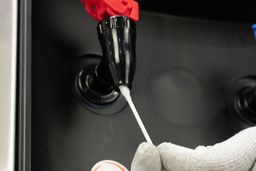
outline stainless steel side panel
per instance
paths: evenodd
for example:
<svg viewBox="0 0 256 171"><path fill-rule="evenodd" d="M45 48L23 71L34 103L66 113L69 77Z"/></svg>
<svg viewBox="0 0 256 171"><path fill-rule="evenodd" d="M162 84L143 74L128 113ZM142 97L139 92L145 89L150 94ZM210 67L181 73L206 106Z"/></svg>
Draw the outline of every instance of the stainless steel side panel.
<svg viewBox="0 0 256 171"><path fill-rule="evenodd" d="M17 47L17 0L0 0L0 171L14 171L14 166L15 130L15 118L16 84L16 69L17 55L16 51Z"/></svg>

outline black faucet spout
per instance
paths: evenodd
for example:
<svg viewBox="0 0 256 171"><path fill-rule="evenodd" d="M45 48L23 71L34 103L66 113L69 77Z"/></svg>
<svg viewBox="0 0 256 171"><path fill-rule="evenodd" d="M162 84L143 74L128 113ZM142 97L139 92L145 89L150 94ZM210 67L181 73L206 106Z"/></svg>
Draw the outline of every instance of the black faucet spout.
<svg viewBox="0 0 256 171"><path fill-rule="evenodd" d="M80 70L76 76L75 86L79 96L87 103L91 105L95 105L102 106L106 105L111 104L119 99L120 93L119 86L124 85L131 89L135 73L136 61L136 52L135 48L136 36L136 23L132 20L127 17L121 16L114 16L108 18L104 20L99 23L97 28L98 32L98 36L102 49L103 54L99 62L96 63L89 60L90 58L94 58L95 56L91 55L83 57L85 66Z"/></svg>
<svg viewBox="0 0 256 171"><path fill-rule="evenodd" d="M105 81L113 85L117 91L119 85L125 85L132 89L132 84L135 72L136 62L136 51L135 47L136 39L136 23L132 20L127 17L121 16L114 16L104 20L98 24L98 37L102 48L103 58L97 68L97 72L99 77Z"/></svg>

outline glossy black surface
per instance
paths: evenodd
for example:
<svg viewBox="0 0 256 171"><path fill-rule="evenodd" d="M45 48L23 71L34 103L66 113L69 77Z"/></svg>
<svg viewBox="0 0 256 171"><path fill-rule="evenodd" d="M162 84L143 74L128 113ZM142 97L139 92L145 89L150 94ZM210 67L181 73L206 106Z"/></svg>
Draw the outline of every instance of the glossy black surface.
<svg viewBox="0 0 256 171"><path fill-rule="evenodd" d="M80 97L89 105L95 107L102 107L109 104L113 103L118 99L120 95L118 86L123 85L128 86L131 90L135 71L136 61L135 57L136 51L135 47L136 37L136 25L133 21L126 17L118 16L114 16L104 20L99 23L97 28L99 40L101 45L103 56L90 54L86 54L81 56L80 63L84 63L84 67L79 64L79 69L74 68L74 70L79 70L75 76L75 90ZM94 63L90 62L94 60ZM93 58L89 60L89 58Z"/></svg>
<svg viewBox="0 0 256 171"><path fill-rule="evenodd" d="M119 85L126 85L131 89L134 76L136 63L136 50L135 46L136 40L136 25L133 21L126 17L114 16L115 17L108 18L101 22L98 26L98 35L101 46L102 47L103 59L101 63L97 69L98 75L107 82L111 82L117 91ZM111 79L110 77L105 75L111 75ZM106 74L107 71L111 74Z"/></svg>
<svg viewBox="0 0 256 171"><path fill-rule="evenodd" d="M141 12L141 20L137 24L137 66L133 84L132 95L138 110L155 144L167 141L188 147L195 147L199 145L210 145L225 140L241 129L228 111L225 90L227 86L233 79L246 75L256 75L255 65L256 43L253 37L250 24L242 24L190 19L145 12ZM84 11L83 6L79 1L69 0L37 0L33 1L32 50L32 171L88 171L97 161L107 159L117 160L129 168L132 159L137 147L144 139L128 106L117 114L105 117L96 115L85 107L74 95L72 91L73 81L72 73L73 64L81 54L96 53L100 54L101 50L95 30L97 25Z"/></svg>
<svg viewBox="0 0 256 171"><path fill-rule="evenodd" d="M82 55L78 61L76 61L77 65L74 66L74 90L76 94L82 98L82 102L83 101L89 105L93 106L102 105L107 105L115 101L119 97L119 93L118 92L114 90L113 80L111 76L108 68L102 68L99 70L99 66L103 60L102 59L103 57L99 55L91 54L84 54L86 55ZM100 76L97 72L97 70L103 73L108 73L103 75L106 76L107 74L107 77ZM102 80L106 78L106 81Z"/></svg>
<svg viewBox="0 0 256 171"><path fill-rule="evenodd" d="M100 55L94 54L85 54L78 57L78 58L72 66L72 73L70 76L73 83L73 90L76 97L87 109L96 114L105 115L112 115L117 113L121 111L127 104L124 98L120 94L119 92L114 90L113 82L106 82L101 79L102 74L100 78L96 72L97 69L100 63L101 65L104 58ZM104 70L99 70L102 72L106 72L109 69ZM108 79L113 80L109 74Z"/></svg>
<svg viewBox="0 0 256 171"><path fill-rule="evenodd" d="M232 106L234 113L235 113L246 123L253 126L254 125L256 125L256 79L252 77L243 77L245 78L241 78L235 83L233 84L238 84L238 82L247 82L247 84L245 84L243 83L241 87L234 92L233 97L233 108Z"/></svg>

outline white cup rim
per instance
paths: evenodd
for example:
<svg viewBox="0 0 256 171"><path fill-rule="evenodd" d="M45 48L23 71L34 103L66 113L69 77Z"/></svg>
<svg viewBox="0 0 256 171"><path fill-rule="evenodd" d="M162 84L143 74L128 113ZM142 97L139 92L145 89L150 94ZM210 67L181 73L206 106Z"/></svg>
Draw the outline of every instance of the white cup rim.
<svg viewBox="0 0 256 171"><path fill-rule="evenodd" d="M96 171L101 167L105 165L113 165L113 169L114 167L116 168L121 170L119 171L128 171L128 169L126 167L119 163L115 161L111 160L102 160L104 161L100 161L95 164L91 170L92 171Z"/></svg>

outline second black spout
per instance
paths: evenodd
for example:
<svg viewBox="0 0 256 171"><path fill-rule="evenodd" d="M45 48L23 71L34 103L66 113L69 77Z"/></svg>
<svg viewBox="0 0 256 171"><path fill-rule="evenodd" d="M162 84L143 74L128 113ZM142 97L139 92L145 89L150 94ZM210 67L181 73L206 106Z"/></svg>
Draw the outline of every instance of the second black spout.
<svg viewBox="0 0 256 171"><path fill-rule="evenodd" d="M118 91L118 85L126 85L131 88L135 72L136 60L136 51L135 47L136 37L136 23L130 19L126 17L122 16L115 16L106 19L98 24L98 37L102 48L103 58L99 65L96 68L98 76L101 79L105 82L112 85L114 89Z"/></svg>

